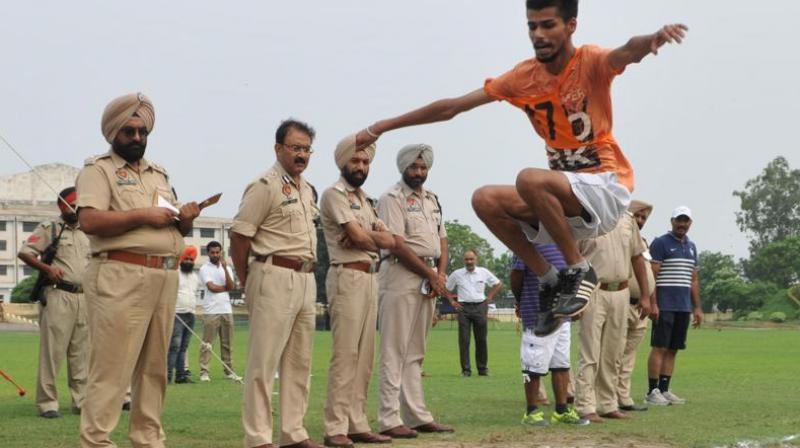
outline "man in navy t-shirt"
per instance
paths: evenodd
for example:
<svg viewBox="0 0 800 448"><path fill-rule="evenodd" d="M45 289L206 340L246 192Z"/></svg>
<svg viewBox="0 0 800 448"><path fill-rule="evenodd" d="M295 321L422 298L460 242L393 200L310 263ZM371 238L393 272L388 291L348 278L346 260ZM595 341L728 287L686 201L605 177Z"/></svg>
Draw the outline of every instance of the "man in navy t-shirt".
<svg viewBox="0 0 800 448"><path fill-rule="evenodd" d="M651 331L651 349L648 365L649 382L646 402L652 405L685 404L684 400L670 391L670 383L677 351L686 348L686 339L690 318L695 328L702 324L703 316L701 308L697 270L698 266L698 256L695 244L686 236L692 223L690 208L681 205L673 211L671 219L672 230L654 240L650 247L652 268L656 281L656 288L651 299L657 316Z"/></svg>

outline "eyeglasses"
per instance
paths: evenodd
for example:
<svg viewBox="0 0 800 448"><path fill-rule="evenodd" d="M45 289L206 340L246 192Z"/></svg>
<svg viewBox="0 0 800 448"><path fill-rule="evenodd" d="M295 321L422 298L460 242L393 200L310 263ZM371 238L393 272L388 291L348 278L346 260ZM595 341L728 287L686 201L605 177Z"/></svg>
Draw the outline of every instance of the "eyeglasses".
<svg viewBox="0 0 800 448"><path fill-rule="evenodd" d="M140 137L145 138L149 135L149 130L145 127L140 127L138 128L127 126L120 129L120 133L124 134L127 138L132 138L138 133Z"/></svg>
<svg viewBox="0 0 800 448"><path fill-rule="evenodd" d="M285 144L281 143L281 145L289 149L295 153L298 154L300 153L313 154L314 150L311 146L307 146L292 144Z"/></svg>

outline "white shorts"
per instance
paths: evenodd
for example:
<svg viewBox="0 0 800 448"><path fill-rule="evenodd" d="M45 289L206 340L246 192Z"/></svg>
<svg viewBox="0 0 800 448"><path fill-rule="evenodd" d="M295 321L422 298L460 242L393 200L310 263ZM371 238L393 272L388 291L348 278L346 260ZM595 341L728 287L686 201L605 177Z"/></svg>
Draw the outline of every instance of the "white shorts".
<svg viewBox="0 0 800 448"><path fill-rule="evenodd" d="M595 238L604 235L615 228L618 221L627 210L630 202L630 193L627 188L618 182L616 174L611 172L595 173L586 173L562 172L570 182L573 193L591 218L591 222L586 222L583 217L566 217L576 240L583 240ZM518 221L527 238L532 242L541 244L554 243L552 238L544 227L540 225L538 230L529 223Z"/></svg>
<svg viewBox="0 0 800 448"><path fill-rule="evenodd" d="M522 372L528 375L532 374L544 377L552 369L568 369L570 365L570 347L571 343L570 322L564 322L556 332L544 337L539 337L534 334L532 329L525 330L522 336L520 352Z"/></svg>

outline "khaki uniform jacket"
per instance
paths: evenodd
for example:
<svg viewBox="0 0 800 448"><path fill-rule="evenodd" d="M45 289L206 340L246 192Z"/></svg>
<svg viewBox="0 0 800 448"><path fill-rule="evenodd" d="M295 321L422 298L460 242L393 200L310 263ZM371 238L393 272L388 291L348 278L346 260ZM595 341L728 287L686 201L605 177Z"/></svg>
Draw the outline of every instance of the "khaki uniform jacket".
<svg viewBox="0 0 800 448"><path fill-rule="evenodd" d="M312 186L303 178L298 186L277 161L274 166L267 171L259 178L249 184L244 191L238 212L230 230L252 239L252 251L254 255L268 256L277 255L305 261L316 261L316 252L317 238L315 220L319 215L319 208L316 204L316 194Z"/></svg>
<svg viewBox="0 0 800 448"><path fill-rule="evenodd" d="M356 222L366 231L376 230L381 226L376 207L377 201L368 197L362 189L352 187L344 178L340 178L337 182L323 192L320 204L323 229L330 258L331 264L341 264L361 261L371 263L377 262L378 252L365 251L357 248L345 249L339 243L339 239L344 232L343 225L349 222Z"/></svg>
<svg viewBox="0 0 800 448"><path fill-rule="evenodd" d="M631 258L645 252L647 248L643 241L633 215L627 211L620 219L614 230L600 237L579 242L581 253L589 260L596 272L600 282L607 283L623 282L631 278L632 274Z"/></svg>
<svg viewBox="0 0 800 448"><path fill-rule="evenodd" d="M57 238L64 224L64 229L60 239L52 266L60 268L64 273L63 280L75 285L82 285L84 273L89 260L89 241L86 235L77 225L73 227L67 226L61 218L54 222L47 221L39 224L20 249L20 253L26 253L35 256L40 256L53 240L53 232Z"/></svg>
<svg viewBox="0 0 800 448"><path fill-rule="evenodd" d="M417 193L409 187L401 180L380 197L378 205L379 218L384 222L392 234L402 236L410 249L420 257L428 257L439 258L441 254L441 240L447 238L441 207L437 196L431 191L423 188L422 194ZM387 256L389 252L384 251L383 255Z"/></svg>
<svg viewBox="0 0 800 448"><path fill-rule="evenodd" d="M106 153L86 160L85 165L78 175L76 183L77 195L76 207L89 207L104 211L126 211L157 206L159 196L177 208L179 204L165 169L143 158L139 162L138 170L133 167L111 150ZM94 235L89 236L92 254L96 254L114 250L123 250L142 254L162 256L176 256L184 249L184 240L176 225L158 229L150 226L141 226L123 234L111 237L105 237Z"/></svg>

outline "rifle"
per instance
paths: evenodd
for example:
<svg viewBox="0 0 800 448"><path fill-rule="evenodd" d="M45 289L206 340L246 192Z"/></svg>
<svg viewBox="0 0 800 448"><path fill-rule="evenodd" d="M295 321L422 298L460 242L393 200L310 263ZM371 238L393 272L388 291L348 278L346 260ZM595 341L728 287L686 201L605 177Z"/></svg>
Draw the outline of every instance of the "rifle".
<svg viewBox="0 0 800 448"><path fill-rule="evenodd" d="M55 222L52 228L53 241L45 248L40 257L40 261L44 264L48 266L52 264L57 252L59 242L65 228L66 223L62 223L57 237L55 231ZM52 283L44 272L40 271L38 274L36 282L31 291L30 301L34 302L39 301L43 306L47 306L47 299L43 292L44 288Z"/></svg>

